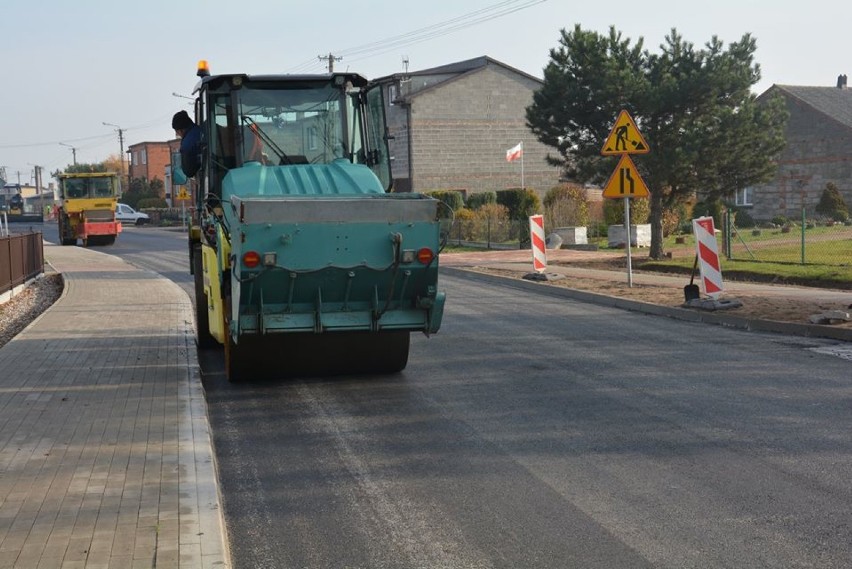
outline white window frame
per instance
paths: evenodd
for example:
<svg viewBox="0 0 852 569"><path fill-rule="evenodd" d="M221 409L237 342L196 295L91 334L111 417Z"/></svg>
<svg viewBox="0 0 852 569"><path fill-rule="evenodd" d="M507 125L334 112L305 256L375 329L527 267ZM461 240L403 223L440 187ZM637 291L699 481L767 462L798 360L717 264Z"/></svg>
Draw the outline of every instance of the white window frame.
<svg viewBox="0 0 852 569"><path fill-rule="evenodd" d="M735 205L740 206L749 206L753 205L753 201L754 187L747 187L736 190L735 197Z"/></svg>

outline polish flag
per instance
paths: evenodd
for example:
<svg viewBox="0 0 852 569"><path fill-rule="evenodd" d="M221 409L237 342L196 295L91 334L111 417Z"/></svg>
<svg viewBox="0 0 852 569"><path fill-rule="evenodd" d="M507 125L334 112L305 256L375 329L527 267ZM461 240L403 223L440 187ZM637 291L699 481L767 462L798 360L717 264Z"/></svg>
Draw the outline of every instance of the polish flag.
<svg viewBox="0 0 852 569"><path fill-rule="evenodd" d="M506 160L509 162L513 161L521 157L523 153L522 142L506 151Z"/></svg>

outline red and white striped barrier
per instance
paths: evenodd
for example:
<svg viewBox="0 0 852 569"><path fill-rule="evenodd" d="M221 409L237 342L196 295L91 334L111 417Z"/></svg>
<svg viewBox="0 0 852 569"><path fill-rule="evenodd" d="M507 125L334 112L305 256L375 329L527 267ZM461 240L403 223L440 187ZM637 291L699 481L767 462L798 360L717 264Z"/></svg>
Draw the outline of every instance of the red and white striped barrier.
<svg viewBox="0 0 852 569"><path fill-rule="evenodd" d="M696 252L699 262L701 279L703 284L704 292L713 299L717 299L723 291L723 284L713 218L708 216L691 220L696 243Z"/></svg>
<svg viewBox="0 0 852 569"><path fill-rule="evenodd" d="M546 269L546 245L543 221L543 215L534 215L529 217L530 225L532 249L533 253L533 267L536 272L543 273Z"/></svg>

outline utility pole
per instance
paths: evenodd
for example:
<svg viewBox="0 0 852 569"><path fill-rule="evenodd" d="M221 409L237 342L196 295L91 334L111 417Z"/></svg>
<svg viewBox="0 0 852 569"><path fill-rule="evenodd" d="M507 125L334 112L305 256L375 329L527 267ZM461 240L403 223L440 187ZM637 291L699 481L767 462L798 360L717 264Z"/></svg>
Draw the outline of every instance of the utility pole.
<svg viewBox="0 0 852 569"><path fill-rule="evenodd" d="M119 126L111 123L103 122L102 124L106 126L111 126L116 128L119 136L120 148L120 155L121 173L123 176L124 170L124 156L123 133L123 129ZM130 173L128 168L127 176L128 178L126 191L130 190Z"/></svg>
<svg viewBox="0 0 852 569"><path fill-rule="evenodd" d="M73 157L73 163L76 167L77 164L76 155L76 147L74 147L68 144L61 142L59 142L60 145L65 146L69 148L71 148Z"/></svg>
<svg viewBox="0 0 852 569"><path fill-rule="evenodd" d="M328 62L328 72L333 74L334 62L342 60L342 56L337 57L330 53L326 56L318 56L318 60L322 61L325 60Z"/></svg>
<svg viewBox="0 0 852 569"><path fill-rule="evenodd" d="M39 202L40 212L43 217L44 210L44 197L42 192L41 177L41 173L42 167L34 164L35 174L35 178L36 190L39 197Z"/></svg>

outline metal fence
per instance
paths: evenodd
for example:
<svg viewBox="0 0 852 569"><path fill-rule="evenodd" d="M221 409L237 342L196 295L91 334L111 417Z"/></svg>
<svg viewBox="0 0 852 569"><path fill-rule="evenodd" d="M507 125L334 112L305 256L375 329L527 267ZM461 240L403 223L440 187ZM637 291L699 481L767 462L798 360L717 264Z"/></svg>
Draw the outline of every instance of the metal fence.
<svg viewBox="0 0 852 569"><path fill-rule="evenodd" d="M483 247L489 249L519 249L529 246L529 224L526 225L526 234L524 233L521 222L515 221L498 221L487 219L480 219L476 220L455 220L449 231L449 243L460 246L470 246Z"/></svg>
<svg viewBox="0 0 852 569"><path fill-rule="evenodd" d="M530 226L528 221L498 221L485 219L463 220L456 219L450 227L445 226L444 230L449 232L448 243L454 245L504 250L511 249L527 249L531 248ZM601 223L595 223L587 228L587 240L596 240L606 236L606 232L601 230ZM545 218L545 228L548 235L554 229L549 227Z"/></svg>
<svg viewBox="0 0 852 569"><path fill-rule="evenodd" d="M8 292L44 272L44 259L42 233L37 232L22 234L16 234L0 237L0 294Z"/></svg>
<svg viewBox="0 0 852 569"><path fill-rule="evenodd" d="M763 226L743 228L736 226L732 216L727 216L723 226L723 234L724 254L728 259L744 261L834 265L840 266L852 264L852 224L827 221L810 220L803 216L798 220L785 222L783 225L769 224Z"/></svg>
<svg viewBox="0 0 852 569"><path fill-rule="evenodd" d="M187 226L191 224L191 220L195 209L194 207L173 207L171 208L145 208L140 210L149 215L152 225L163 226Z"/></svg>

